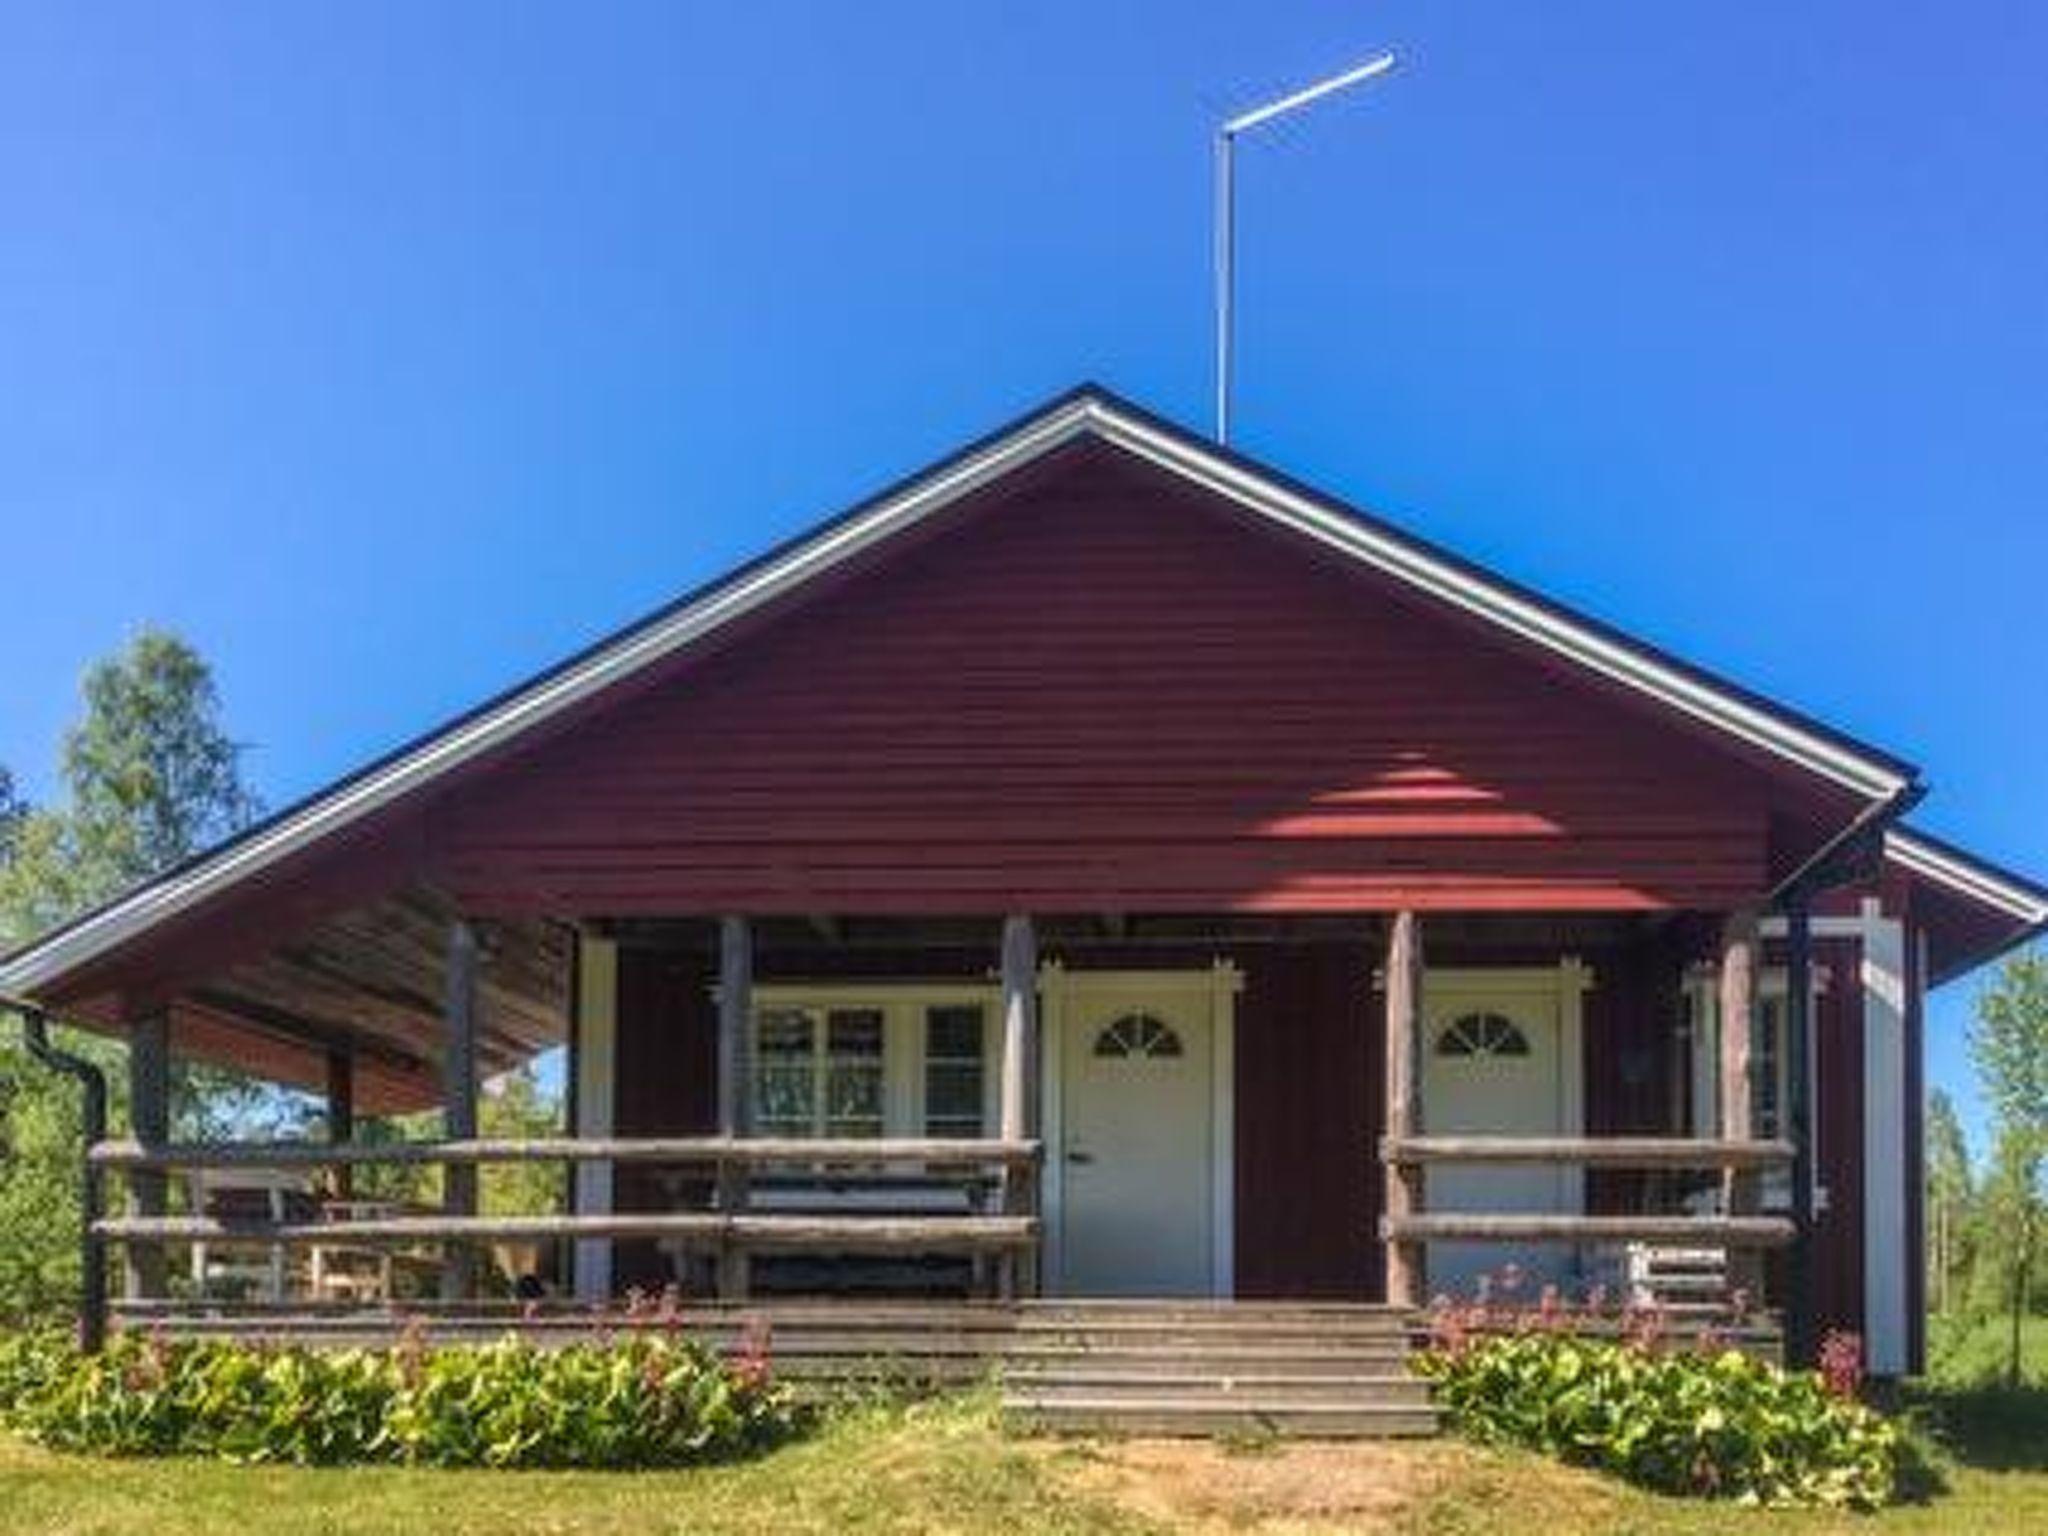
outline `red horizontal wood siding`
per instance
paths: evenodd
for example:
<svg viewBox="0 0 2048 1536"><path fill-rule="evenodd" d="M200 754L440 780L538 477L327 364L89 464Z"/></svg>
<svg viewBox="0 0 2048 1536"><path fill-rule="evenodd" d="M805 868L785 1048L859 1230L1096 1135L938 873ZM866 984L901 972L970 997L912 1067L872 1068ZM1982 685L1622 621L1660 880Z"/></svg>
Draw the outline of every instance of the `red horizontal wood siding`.
<svg viewBox="0 0 2048 1536"><path fill-rule="evenodd" d="M1128 464L1082 453L1063 474L1043 474L623 704L465 786L436 810L430 834L441 879L475 908L622 914L691 911L941 913L1040 910L1626 909L1723 906L1752 897L1767 883L1772 791L1757 769L1507 641L1226 509L1222 503Z"/></svg>
<svg viewBox="0 0 2048 1536"><path fill-rule="evenodd" d="M1383 1250L1376 1236L1382 1203L1378 1143L1384 1124L1384 1017L1372 984L1373 957L1362 946L1306 945L1246 952L1241 961L1245 974L1238 1010L1235 1098L1235 1266L1237 1295L1258 1298L1378 1299L1384 1295Z"/></svg>
<svg viewBox="0 0 2048 1536"><path fill-rule="evenodd" d="M615 1130L621 1136L685 1136L716 1132L716 1025L711 966L701 958L687 954L621 948L618 958L615 1030ZM670 1264L651 1241L622 1241L615 1246L615 1285L656 1291L674 1279ZM615 1171L615 1205L622 1211L670 1209L674 1204L657 1168L628 1164ZM709 1197L708 1184L694 1192L700 1201Z"/></svg>

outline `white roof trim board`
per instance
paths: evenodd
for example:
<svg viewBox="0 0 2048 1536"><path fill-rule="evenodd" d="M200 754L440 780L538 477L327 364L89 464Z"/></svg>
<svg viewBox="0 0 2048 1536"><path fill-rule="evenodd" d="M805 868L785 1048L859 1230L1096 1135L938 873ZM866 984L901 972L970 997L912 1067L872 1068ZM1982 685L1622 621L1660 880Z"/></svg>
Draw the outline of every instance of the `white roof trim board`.
<svg viewBox="0 0 2048 1536"><path fill-rule="evenodd" d="M604 643L592 652L195 862L138 889L0 963L0 990L33 996L40 987L312 842L336 832L893 535L916 525L979 488L1082 436L1094 436L1449 604L1855 793L1883 801L1910 785L1909 772L1799 721L1386 529L1360 521L1224 452L1091 389L1067 397L700 596Z"/></svg>
<svg viewBox="0 0 2048 1536"><path fill-rule="evenodd" d="M1977 902L1998 909L2032 928L2048 924L2048 898L2039 890L2013 880L1977 861L1924 839L1903 828L1887 829L1884 845L1885 856L1902 867Z"/></svg>

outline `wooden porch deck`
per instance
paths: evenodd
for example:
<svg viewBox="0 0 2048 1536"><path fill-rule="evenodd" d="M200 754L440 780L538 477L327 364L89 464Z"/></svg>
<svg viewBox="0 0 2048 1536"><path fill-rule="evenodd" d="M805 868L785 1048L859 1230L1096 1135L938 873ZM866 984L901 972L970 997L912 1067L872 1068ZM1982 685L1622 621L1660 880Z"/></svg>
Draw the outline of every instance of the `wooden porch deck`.
<svg viewBox="0 0 2048 1536"><path fill-rule="evenodd" d="M1019 1426L1056 1432L1098 1431L1176 1435L1257 1432L1329 1437L1433 1435L1438 1423L1426 1383L1408 1369L1418 1321L1407 1311L1365 1303L1154 1300L907 1302L792 1300L747 1305L700 1301L627 1313L561 1304L440 1303L405 1309L247 1303L128 1303L117 1308L118 1326L151 1328L176 1337L230 1336L335 1347L388 1345L408 1333L443 1342L488 1342L512 1333L544 1345L586 1342L632 1330L678 1333L731 1353L764 1339L774 1371L808 1395L868 1387L937 1390L993 1382L1002 1393L1006 1411Z"/></svg>

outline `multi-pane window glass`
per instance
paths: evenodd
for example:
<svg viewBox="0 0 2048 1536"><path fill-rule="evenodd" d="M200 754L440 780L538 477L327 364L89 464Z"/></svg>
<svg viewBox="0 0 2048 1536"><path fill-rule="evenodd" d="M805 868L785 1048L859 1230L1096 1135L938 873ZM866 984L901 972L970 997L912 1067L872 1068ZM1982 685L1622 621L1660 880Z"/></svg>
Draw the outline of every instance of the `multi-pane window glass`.
<svg viewBox="0 0 2048 1536"><path fill-rule="evenodd" d="M882 1010L865 1008L833 1009L774 1007L761 1009L756 1018L754 1103L756 1129L765 1136L880 1137L884 1127L884 1027Z"/></svg>
<svg viewBox="0 0 2048 1536"><path fill-rule="evenodd" d="M1780 999L1763 1000L1758 1009L1758 1025L1752 1045L1756 1056L1753 1065L1753 1117L1755 1134L1767 1140L1782 1135L1783 1113L1781 1101L1783 1009Z"/></svg>
<svg viewBox="0 0 2048 1536"><path fill-rule="evenodd" d="M925 1034L925 1133L936 1137L979 1137L983 1130L984 1078L984 1021L982 1008L974 1005L929 1006L924 1012Z"/></svg>
<svg viewBox="0 0 2048 1536"><path fill-rule="evenodd" d="M879 1009L834 1009L827 1015L827 1059L822 1110L825 1135L833 1137L880 1137L884 1128L884 1015Z"/></svg>
<svg viewBox="0 0 2048 1536"><path fill-rule="evenodd" d="M1093 1055L1104 1058L1176 1058L1183 1055L1183 1046L1178 1034L1164 1022L1145 1014L1130 1014L1113 1021L1098 1033L1093 1048Z"/></svg>
<svg viewBox="0 0 2048 1536"><path fill-rule="evenodd" d="M814 1010L799 1008L768 1008L757 1015L755 1051L754 1117L756 1129L765 1136L807 1136L815 1134L816 1112L817 1056L820 1018Z"/></svg>
<svg viewBox="0 0 2048 1536"><path fill-rule="evenodd" d="M1447 1057L1504 1056L1526 1056L1531 1053L1527 1037L1513 1021L1497 1013L1477 1012L1460 1017L1444 1028L1437 1041L1437 1055Z"/></svg>

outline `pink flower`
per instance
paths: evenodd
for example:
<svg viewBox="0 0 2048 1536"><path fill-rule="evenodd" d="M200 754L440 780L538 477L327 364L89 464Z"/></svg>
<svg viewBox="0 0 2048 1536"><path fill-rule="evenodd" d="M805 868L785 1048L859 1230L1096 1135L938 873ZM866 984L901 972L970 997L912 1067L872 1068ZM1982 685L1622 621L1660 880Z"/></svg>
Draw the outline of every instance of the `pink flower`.
<svg viewBox="0 0 2048 1536"><path fill-rule="evenodd" d="M1824 1386L1832 1395L1845 1400L1854 1400L1859 1396L1864 1376L1864 1345L1859 1333L1843 1330L1830 1330L1823 1339L1819 1353L1819 1373Z"/></svg>

